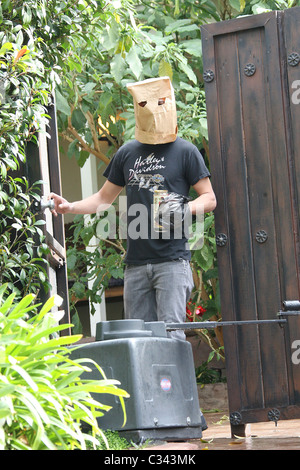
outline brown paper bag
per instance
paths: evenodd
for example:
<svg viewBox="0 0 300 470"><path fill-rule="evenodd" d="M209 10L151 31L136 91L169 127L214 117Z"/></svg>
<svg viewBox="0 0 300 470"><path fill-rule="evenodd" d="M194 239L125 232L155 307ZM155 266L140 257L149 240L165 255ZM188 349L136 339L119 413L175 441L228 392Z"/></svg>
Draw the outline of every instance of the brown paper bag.
<svg viewBox="0 0 300 470"><path fill-rule="evenodd" d="M159 78L149 79L135 83L131 83L127 85L128 90L133 97L136 123L135 133L135 137L139 142L149 144L162 144L175 141L177 136L177 122L176 105L174 91L169 77L161 77Z"/></svg>

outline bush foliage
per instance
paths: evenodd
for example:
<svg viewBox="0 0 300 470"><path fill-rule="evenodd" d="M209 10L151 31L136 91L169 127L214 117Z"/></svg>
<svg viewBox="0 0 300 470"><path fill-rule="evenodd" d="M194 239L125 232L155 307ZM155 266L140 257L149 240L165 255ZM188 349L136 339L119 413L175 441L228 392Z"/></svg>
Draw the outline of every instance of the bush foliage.
<svg viewBox="0 0 300 470"><path fill-rule="evenodd" d="M97 418L107 412L111 408L95 400L90 393L117 395L120 399L125 413L124 397L128 397L128 393L117 387L118 381L107 380L101 368L92 361L99 371L99 380L81 380L81 374L89 369L85 364L89 361L84 358L85 366L81 365L79 360L71 360L70 355L72 348L66 347L79 340L81 336L59 336L59 332L69 325L58 325L59 313L51 312L55 305L57 298L52 296L43 306L34 304L34 294L29 294L16 303L14 293L9 295L4 301L4 296L7 286L3 285L0 289L0 449L5 450L17 449L22 450L86 449L87 445L100 446L99 440L107 442L97 423ZM83 421L92 428L92 433L83 433L81 425Z"/></svg>

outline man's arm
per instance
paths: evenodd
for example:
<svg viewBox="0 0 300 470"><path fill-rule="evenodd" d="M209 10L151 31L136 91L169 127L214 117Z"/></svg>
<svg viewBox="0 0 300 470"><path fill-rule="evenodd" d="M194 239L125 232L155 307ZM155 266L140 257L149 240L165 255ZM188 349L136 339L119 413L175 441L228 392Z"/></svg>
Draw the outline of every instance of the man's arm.
<svg viewBox="0 0 300 470"><path fill-rule="evenodd" d="M106 181L100 190L96 193L82 200L77 201L73 202L69 202L61 196L54 193L49 193L48 199L54 199L54 208L52 211L53 215L70 213L75 214L91 214L107 209L114 201L120 193L122 191L123 187L114 184L109 181Z"/></svg>
<svg viewBox="0 0 300 470"><path fill-rule="evenodd" d="M192 214L196 214L197 210L201 205L204 209L204 213L209 212L214 210L217 204L216 198L209 178L205 177L197 182L193 187L197 191L198 197L194 200L189 202L189 207Z"/></svg>

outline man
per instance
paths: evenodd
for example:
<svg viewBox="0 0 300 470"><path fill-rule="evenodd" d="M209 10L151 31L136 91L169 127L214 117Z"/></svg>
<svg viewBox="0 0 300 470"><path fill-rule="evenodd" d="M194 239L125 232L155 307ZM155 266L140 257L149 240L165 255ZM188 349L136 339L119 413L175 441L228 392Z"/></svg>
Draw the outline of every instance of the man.
<svg viewBox="0 0 300 470"><path fill-rule="evenodd" d="M126 264L124 280L124 305L126 318L138 318L148 321L164 321L170 323L185 321L186 303L190 297L193 286L192 274L189 262L191 256L187 245L186 232L183 228L187 214L196 214L200 209L208 213L216 208L216 200L209 178L210 174L198 149L192 144L177 136L177 123L176 108L173 88L168 77L141 81L127 86L134 99L136 126L135 135L136 139L125 144L117 151L104 173L107 180L99 191L86 199L70 203L63 198L53 193L49 197L53 198L55 204L54 215L58 213L90 214L109 207L115 200L125 185L127 197L127 227L128 225ZM132 230L138 212L145 214L143 220L144 229L140 232ZM175 329L168 336L180 339L185 339L184 331ZM187 202L191 185L199 195L195 200Z"/></svg>

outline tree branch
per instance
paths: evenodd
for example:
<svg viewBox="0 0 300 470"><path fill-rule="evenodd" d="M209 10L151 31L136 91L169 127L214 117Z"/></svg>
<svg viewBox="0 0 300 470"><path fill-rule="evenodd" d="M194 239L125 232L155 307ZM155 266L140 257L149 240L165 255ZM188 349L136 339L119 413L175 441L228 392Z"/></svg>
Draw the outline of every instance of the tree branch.
<svg viewBox="0 0 300 470"><path fill-rule="evenodd" d="M68 126L67 130L73 135L73 137L77 139L81 148L85 150L94 155L102 161L107 165L108 165L110 161L108 157L98 149L92 148L87 144L72 125L71 122L71 117L69 117L68 120Z"/></svg>

